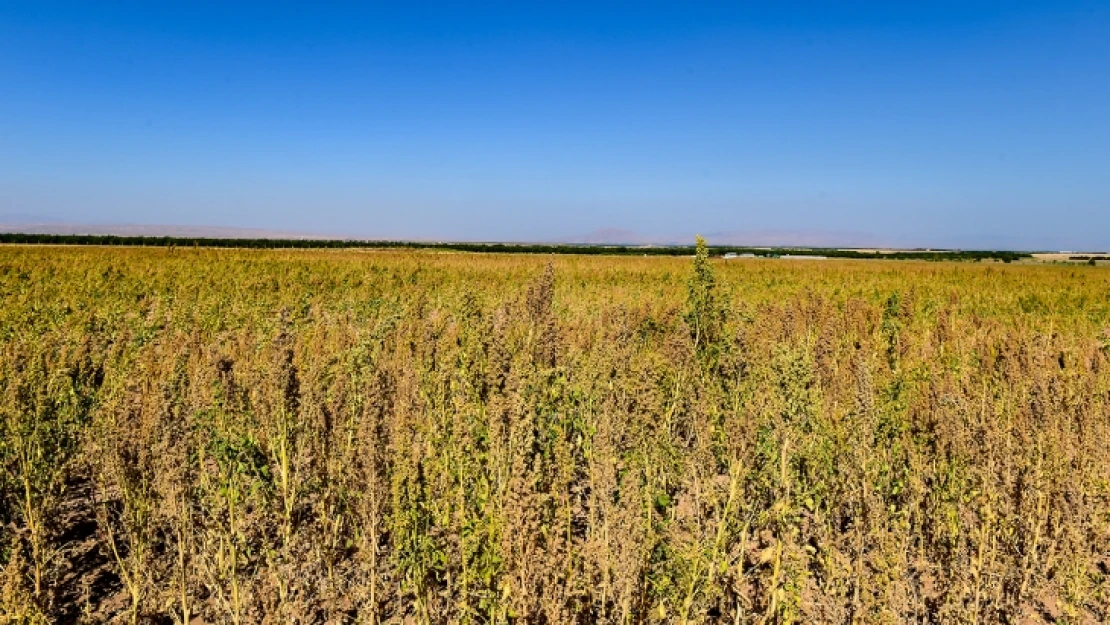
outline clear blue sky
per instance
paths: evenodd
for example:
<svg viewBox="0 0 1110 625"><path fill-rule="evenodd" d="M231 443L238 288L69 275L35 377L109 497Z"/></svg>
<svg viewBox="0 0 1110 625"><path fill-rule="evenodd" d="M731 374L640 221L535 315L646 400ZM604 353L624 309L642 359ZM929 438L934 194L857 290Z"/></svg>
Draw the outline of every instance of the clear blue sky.
<svg viewBox="0 0 1110 625"><path fill-rule="evenodd" d="M462 3L398 2L390 6L316 2L66 2L0 0L0 214L30 214L83 222L195 224L269 228L363 236L543 241L611 227L657 236L773 229L869 233L895 244L1110 248L1110 3L1069 1L812 3L654 3L558 2L537 10L520 1L463 8Z"/></svg>

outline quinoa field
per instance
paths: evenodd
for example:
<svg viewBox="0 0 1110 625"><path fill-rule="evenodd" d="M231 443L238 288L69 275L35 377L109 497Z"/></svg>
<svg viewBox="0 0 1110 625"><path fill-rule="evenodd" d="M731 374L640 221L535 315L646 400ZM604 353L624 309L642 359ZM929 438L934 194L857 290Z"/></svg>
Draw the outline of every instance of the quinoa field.
<svg viewBox="0 0 1110 625"><path fill-rule="evenodd" d="M474 623L1110 623L1110 267L864 260L798 260L488 254L401 250L266 250L1 246L0 274L0 623Z"/></svg>

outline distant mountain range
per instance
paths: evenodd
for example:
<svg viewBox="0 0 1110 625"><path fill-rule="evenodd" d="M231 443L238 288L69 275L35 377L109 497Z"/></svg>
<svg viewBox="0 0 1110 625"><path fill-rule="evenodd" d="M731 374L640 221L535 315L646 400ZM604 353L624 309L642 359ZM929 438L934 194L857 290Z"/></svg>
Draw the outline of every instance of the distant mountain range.
<svg viewBox="0 0 1110 625"><path fill-rule="evenodd" d="M872 235L863 233L835 232L814 229L808 230L768 229L763 230L708 232L702 234L711 245L724 245L758 247L782 246L787 247L882 247L890 243ZM557 239L555 243L582 244L636 245L688 245L692 243L695 235L671 236L657 237L641 235L633 231L614 228L603 228L584 235Z"/></svg>
<svg viewBox="0 0 1110 625"><path fill-rule="evenodd" d="M954 235L939 243L905 237L889 238L866 233L815 229L753 229L702 233L710 245L746 247L783 247L881 249L908 249L925 247L976 250L1050 251L1064 249L1092 251L1104 248L1092 242L1069 242L1050 237L1012 237L996 235L963 236ZM99 235L233 239L347 239L370 240L364 236L350 236L269 229L192 225L128 224L104 224L71 222L40 215L18 214L0 214L0 232L14 232L31 234ZM616 228L602 228L586 234L538 241L511 241L517 243L573 244L588 245L691 245L695 236L694 232L669 235L644 235L631 230ZM412 241L431 240L418 238Z"/></svg>

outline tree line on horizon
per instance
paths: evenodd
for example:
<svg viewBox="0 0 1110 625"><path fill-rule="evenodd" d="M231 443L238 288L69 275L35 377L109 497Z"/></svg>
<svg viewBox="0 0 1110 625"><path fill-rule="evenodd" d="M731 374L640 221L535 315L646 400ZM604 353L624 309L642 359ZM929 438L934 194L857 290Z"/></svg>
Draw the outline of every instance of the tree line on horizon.
<svg viewBox="0 0 1110 625"><path fill-rule="evenodd" d="M190 247L264 249L420 249L484 253L677 256L691 256L696 252L693 245L640 245L508 243L427 242L390 240L231 238L215 238L193 237L0 233L0 244L114 246L184 248ZM901 250L885 252L832 248L731 246L727 245L709 245L712 254L743 253L765 258L785 256L817 256L842 259L918 260L935 261L999 261L1008 263L1032 257L1028 252L997 250Z"/></svg>

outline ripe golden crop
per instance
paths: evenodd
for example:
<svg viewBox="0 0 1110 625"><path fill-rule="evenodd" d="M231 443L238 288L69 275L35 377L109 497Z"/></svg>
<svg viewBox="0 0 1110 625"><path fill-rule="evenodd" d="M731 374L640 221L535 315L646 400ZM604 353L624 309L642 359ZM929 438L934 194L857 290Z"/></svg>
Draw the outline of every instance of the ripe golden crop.
<svg viewBox="0 0 1110 625"><path fill-rule="evenodd" d="M421 623L582 623L1107 622L1110 607L1110 272L1098 267L873 261L799 261L504 255L399 251L282 251L2 247L0 256L0 622Z"/></svg>

